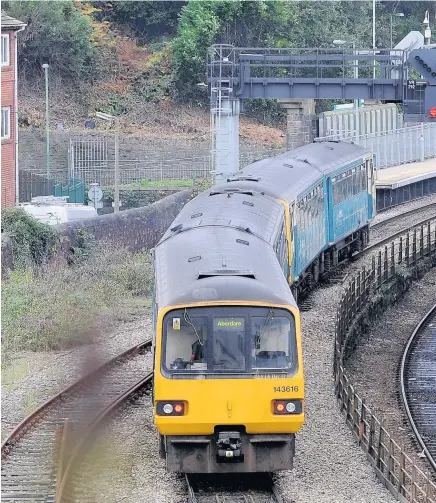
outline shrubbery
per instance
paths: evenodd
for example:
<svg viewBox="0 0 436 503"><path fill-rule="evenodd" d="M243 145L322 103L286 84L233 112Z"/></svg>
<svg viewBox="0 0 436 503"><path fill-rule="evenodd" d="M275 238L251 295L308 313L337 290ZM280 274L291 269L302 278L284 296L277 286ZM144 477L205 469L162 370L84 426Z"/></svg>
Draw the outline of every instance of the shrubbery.
<svg viewBox="0 0 436 503"><path fill-rule="evenodd" d="M63 348L87 342L111 327L116 319L126 319L136 306L144 305L144 297L151 297L154 279L152 262L148 252L132 254L123 249L107 245L95 245L89 252L70 267L56 268L50 267L34 272L28 269L15 270L2 285L2 339L4 353L13 350L45 350ZM141 302L136 301L137 296Z"/></svg>
<svg viewBox="0 0 436 503"><path fill-rule="evenodd" d="M13 244L14 267L18 268L23 267L28 267L34 265L41 265L48 257L51 254L56 243L57 237L56 233L52 227L46 224L40 222L20 208L4 208L1 213L1 231L7 233L12 240Z"/></svg>

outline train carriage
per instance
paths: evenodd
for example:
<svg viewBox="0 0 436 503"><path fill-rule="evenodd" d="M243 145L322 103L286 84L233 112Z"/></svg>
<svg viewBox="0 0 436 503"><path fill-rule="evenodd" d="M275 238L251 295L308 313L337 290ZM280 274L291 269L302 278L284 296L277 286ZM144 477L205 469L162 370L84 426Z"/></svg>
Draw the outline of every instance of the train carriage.
<svg viewBox="0 0 436 503"><path fill-rule="evenodd" d="M304 387L299 313L286 279L287 255L283 206L272 198L254 191L232 190L211 190L188 203L155 249L156 283L154 304L155 336L155 371L154 387L155 421L161 437L161 450L170 471L205 473L273 471L292 468L295 445L294 436L304 422Z"/></svg>
<svg viewBox="0 0 436 503"><path fill-rule="evenodd" d="M187 204L155 248L155 292L153 301L154 347L154 393L155 420L160 436L160 450L170 471L207 473L273 471L292 468L295 446L295 435L304 423L304 386L300 323L295 297L332 266L366 244L370 222L375 213L374 161L370 152L354 144L335 142L319 142L252 164L223 183L206 191Z"/></svg>

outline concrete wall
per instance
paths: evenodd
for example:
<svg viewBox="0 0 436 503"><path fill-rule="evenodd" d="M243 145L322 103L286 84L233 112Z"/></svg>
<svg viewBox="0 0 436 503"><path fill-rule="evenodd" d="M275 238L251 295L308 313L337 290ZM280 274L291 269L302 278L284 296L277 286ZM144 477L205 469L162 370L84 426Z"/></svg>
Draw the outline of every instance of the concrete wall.
<svg viewBox="0 0 436 503"><path fill-rule="evenodd" d="M60 242L57 252L51 261L63 263L72 252L71 249L78 245L78 236L77 231L81 230L94 236L97 241L105 241L124 247L133 252L154 247L190 197L191 191L186 190L166 197L146 207L132 209L115 214L114 213L80 221L72 222L56 226L60 236ZM12 267L12 258L13 254L12 241L6 236L2 236L2 279Z"/></svg>

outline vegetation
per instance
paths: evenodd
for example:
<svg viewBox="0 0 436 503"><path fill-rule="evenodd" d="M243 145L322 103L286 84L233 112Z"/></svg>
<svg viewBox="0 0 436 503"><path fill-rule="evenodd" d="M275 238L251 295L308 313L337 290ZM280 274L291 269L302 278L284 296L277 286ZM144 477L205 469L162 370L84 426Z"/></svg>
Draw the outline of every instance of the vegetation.
<svg viewBox="0 0 436 503"><path fill-rule="evenodd" d="M8 208L1 211L1 232L7 233L13 241L13 251L14 267L18 268L44 264L44 262L52 252L57 240L56 233L52 227L46 224L40 222L20 208Z"/></svg>
<svg viewBox="0 0 436 503"><path fill-rule="evenodd" d="M36 77L41 81L41 65L46 56L49 60L52 78L60 77L71 92L91 81L95 86L88 88L91 109L102 109L109 113L125 114L136 110L139 102L165 103L174 99L189 100L198 104L206 104L206 93L196 85L205 80L207 47L216 43L226 43L238 46L303 47L331 47L335 38L345 38L362 47L372 47L372 2L338 0L330 1L222 0L173 2L169 1L120 2L114 1L77 2L72 0L50 1L20 1L5 1L3 8L29 25L19 37L19 71L29 82ZM376 8L376 45L381 48L390 46L390 16L395 11L404 13L404 18L393 17L394 43L398 41L412 29L422 31L422 21L425 11L429 10L433 31L436 9L433 1L398 1L378 0ZM278 107L271 102L255 100L246 104L246 111L265 122L274 123L281 119Z"/></svg>
<svg viewBox="0 0 436 503"><path fill-rule="evenodd" d="M2 285L2 338L4 355L13 350L45 350L63 348L86 342L112 325L116 319L126 319L132 311L146 303L145 298L151 296L153 281L153 268L148 252L132 254L124 249L102 244L94 247L88 253L84 254L70 267L55 268L54 266L36 271L21 269L14 271Z"/></svg>
<svg viewBox="0 0 436 503"><path fill-rule="evenodd" d="M10 1L4 3L2 7L12 16L17 18L26 23L27 27L19 37L19 66L20 72L26 79L42 73L42 64L48 62L53 73L64 78L77 80L91 77L93 68L98 57L95 45L91 40L93 29L89 18L80 12L72 1Z"/></svg>

